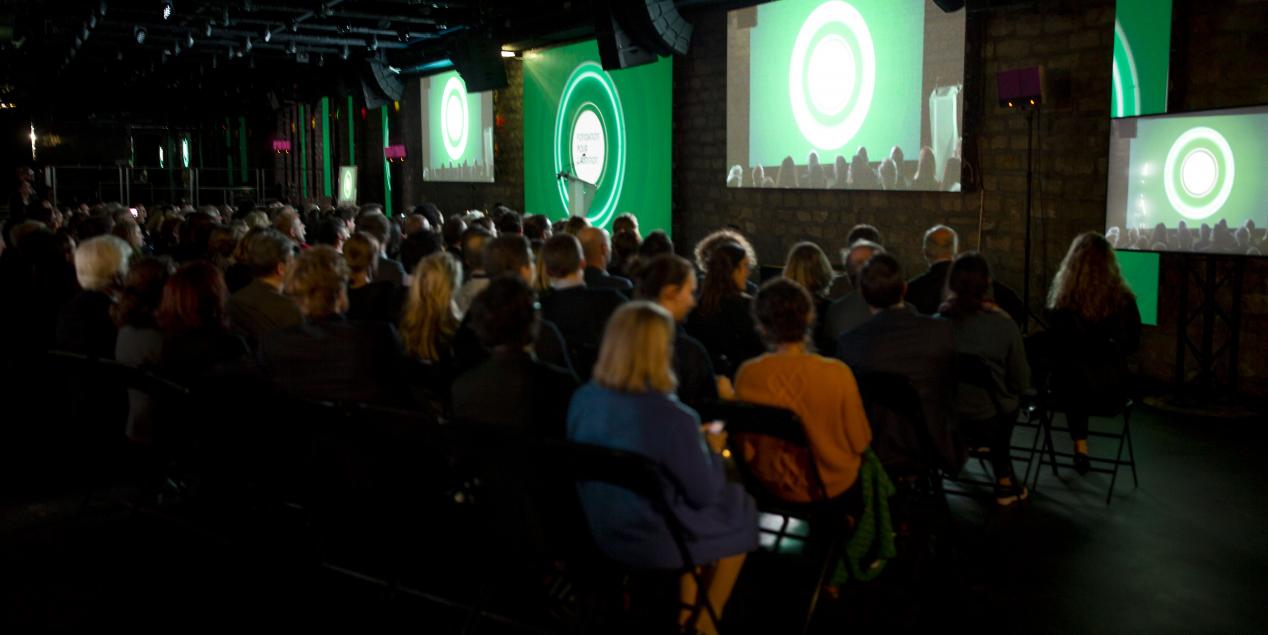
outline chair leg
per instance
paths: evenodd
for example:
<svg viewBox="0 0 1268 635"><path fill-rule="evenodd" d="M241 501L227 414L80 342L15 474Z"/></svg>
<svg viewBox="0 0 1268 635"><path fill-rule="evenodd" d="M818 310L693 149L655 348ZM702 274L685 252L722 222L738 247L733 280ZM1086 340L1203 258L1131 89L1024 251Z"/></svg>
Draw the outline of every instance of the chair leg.
<svg viewBox="0 0 1268 635"><path fill-rule="evenodd" d="M1112 499L1113 492L1116 484L1117 475L1122 463L1122 455L1128 431L1128 424L1125 413L1124 428L1124 434L1119 438L1119 442L1115 458L1111 481L1105 504L1109 505Z"/></svg>
<svg viewBox="0 0 1268 635"><path fill-rule="evenodd" d="M1052 436L1051 426L1052 420L1052 415L1050 412L1047 419L1048 425L1044 427L1045 441L1045 446L1048 451L1051 469L1054 477L1059 477L1057 458L1055 454L1055 445Z"/></svg>
<svg viewBox="0 0 1268 635"><path fill-rule="evenodd" d="M1126 439L1126 441L1130 465L1133 478L1133 487L1139 487L1137 472L1136 460L1134 456L1134 451L1130 429L1131 407L1124 411L1124 428L1123 433Z"/></svg>
<svg viewBox="0 0 1268 635"><path fill-rule="evenodd" d="M802 635L808 634L822 589L828 578L837 559L839 538L834 538L830 543L819 575L815 583L801 630Z"/></svg>

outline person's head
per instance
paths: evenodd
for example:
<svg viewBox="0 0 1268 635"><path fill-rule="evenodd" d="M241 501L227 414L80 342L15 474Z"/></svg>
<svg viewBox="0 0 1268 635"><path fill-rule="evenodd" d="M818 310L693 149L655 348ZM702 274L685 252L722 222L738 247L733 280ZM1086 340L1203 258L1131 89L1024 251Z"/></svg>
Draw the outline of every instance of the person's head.
<svg viewBox="0 0 1268 635"><path fill-rule="evenodd" d="M605 230L595 227L586 227L581 230L577 236L581 243L587 266L605 269L611 256L611 246L608 234Z"/></svg>
<svg viewBox="0 0 1268 635"><path fill-rule="evenodd" d="M261 210L257 210L248 213L243 219L250 229L265 228L271 226L269 222L267 213Z"/></svg>
<svg viewBox="0 0 1268 635"><path fill-rule="evenodd" d="M486 274L491 278L509 276L519 278L530 284L534 274L534 262L528 240L522 234L508 234L500 235L487 243L483 251L483 267Z"/></svg>
<svg viewBox="0 0 1268 635"><path fill-rule="evenodd" d="M782 276L800 285L814 297L824 297L832 283L834 275L830 262L823 250L815 243L806 241L798 243L789 251Z"/></svg>
<svg viewBox="0 0 1268 635"><path fill-rule="evenodd" d="M391 224L389 220L382 212L377 209L371 209L362 213L357 217L356 224L356 230L359 232L363 231L370 234L379 242L381 248L385 248L391 236Z"/></svg>
<svg viewBox="0 0 1268 635"><path fill-rule="evenodd" d="M306 229L297 211L289 207L285 207L278 213L274 219L274 226L280 233L298 244L304 244L306 235Z"/></svg>
<svg viewBox="0 0 1268 635"><path fill-rule="evenodd" d="M446 246L459 248L463 235L467 228L466 224L462 217L458 215L454 215L447 219L442 228L442 236Z"/></svg>
<svg viewBox="0 0 1268 635"><path fill-rule="evenodd" d="M747 265L750 270L757 268L756 252L745 236L738 231L728 228L723 228L710 233L698 242L694 249L694 261L697 268L703 273L707 273L709 261L715 248L719 245L729 242L740 245L747 254Z"/></svg>
<svg viewBox="0 0 1268 635"><path fill-rule="evenodd" d="M897 189L898 183L898 173L897 164L890 158L885 158L880 163L878 169L878 174L882 185L885 190L893 190Z"/></svg>
<svg viewBox="0 0 1268 635"><path fill-rule="evenodd" d="M773 348L782 344L801 343L806 341L810 325L814 323L814 302L807 290L795 281L785 278L775 278L762 285L753 303L753 315L762 335Z"/></svg>
<svg viewBox="0 0 1268 635"><path fill-rule="evenodd" d="M522 235L524 231L523 223L518 213L512 210L505 209L496 217L495 226L499 235L506 234Z"/></svg>
<svg viewBox="0 0 1268 635"><path fill-rule="evenodd" d="M632 231L637 236L641 236L639 232L639 226L637 217L630 213L622 213L613 220L612 227L613 236L623 231Z"/></svg>
<svg viewBox="0 0 1268 635"><path fill-rule="evenodd" d="M904 157L904 151L897 145L892 147L889 157L897 166L901 167Z"/></svg>
<svg viewBox="0 0 1268 635"><path fill-rule="evenodd" d="M319 219L310 233L312 244L327 245L340 251L350 236L350 231L346 223L332 214Z"/></svg>
<svg viewBox="0 0 1268 635"><path fill-rule="evenodd" d="M616 310L607 323L597 362L593 370L593 380L602 387L625 393L655 392L669 394L676 390L677 380L672 369L672 345L675 329L672 316L658 304L646 301L635 301L624 304Z"/></svg>
<svg viewBox="0 0 1268 635"><path fill-rule="evenodd" d="M250 240L246 247L246 263L250 268L254 277L277 280L284 278L296 252L296 244L282 233L274 229L265 229L243 240Z"/></svg>
<svg viewBox="0 0 1268 635"><path fill-rule="evenodd" d="M407 237L416 235L430 230L430 224L424 216L416 213L411 213L404 218L401 229L403 235Z"/></svg>
<svg viewBox="0 0 1268 635"><path fill-rule="evenodd" d="M661 254L647 261L639 270L640 276L637 282L635 294L638 299L656 302L670 312L676 322L683 322L696 304L695 294L696 280L694 269L688 260L672 254Z"/></svg>
<svg viewBox="0 0 1268 635"><path fill-rule="evenodd" d="M427 222L430 231L440 231L444 221L439 208L433 203L424 203L414 208L414 214L422 216Z"/></svg>
<svg viewBox="0 0 1268 635"><path fill-rule="evenodd" d="M775 185L779 188L795 188L799 187L798 181L797 168L795 162L791 156L786 156L782 161L776 174Z"/></svg>
<svg viewBox="0 0 1268 635"><path fill-rule="evenodd" d="M461 242L461 250L465 267L470 271L478 271L483 270L483 252L487 243L493 239L493 234L480 225L471 225L463 234Z"/></svg>
<svg viewBox="0 0 1268 635"><path fill-rule="evenodd" d="M105 215L95 215L81 218L78 223L73 225L76 238L82 242L99 236L110 235L114 227L114 223L113 219Z"/></svg>
<svg viewBox="0 0 1268 635"><path fill-rule="evenodd" d="M906 293L907 287L903 270L899 262L892 256L882 252L872 256L863 267L859 276L859 286L862 297L875 311L900 306Z"/></svg>
<svg viewBox="0 0 1268 635"><path fill-rule="evenodd" d="M936 225L925 232L923 240L923 254L929 265L952 260L958 252L958 235L955 230L945 225Z"/></svg>
<svg viewBox="0 0 1268 635"><path fill-rule="evenodd" d="M627 229L617 232L612 239L612 266L625 272L629 265L638 254L641 241L636 231Z"/></svg>
<svg viewBox="0 0 1268 635"><path fill-rule="evenodd" d="M950 269L944 294L945 301L940 309L941 313L952 315L965 315L981 310L985 304L992 299L992 279L990 269L986 259L979 252L971 251L957 256Z"/></svg>
<svg viewBox="0 0 1268 635"><path fill-rule="evenodd" d="M537 309L533 291L525 281L517 277L506 276L492 280L486 288L474 298L468 311L468 320L477 337L486 348L495 349L522 350L532 342L537 319Z"/></svg>
<svg viewBox="0 0 1268 635"><path fill-rule="evenodd" d="M441 357L445 339L452 336L457 330L460 318L454 296L461 283L462 272L460 263L451 255L443 251L434 253L420 261L414 272L400 326L400 335L406 352L415 358L427 361L438 361Z"/></svg>
<svg viewBox="0 0 1268 635"><path fill-rule="evenodd" d="M726 297L743 293L749 269L747 254L742 246L735 242L727 241L718 245L712 250L700 292L699 305L702 314L708 316L717 313Z"/></svg>
<svg viewBox="0 0 1268 635"><path fill-rule="evenodd" d="M150 256L138 256L131 260L118 303L111 308L111 315L117 327L132 326L142 328L156 326L155 314L159 307L163 295L164 285L174 269L169 259Z"/></svg>
<svg viewBox="0 0 1268 635"><path fill-rule="evenodd" d="M1094 232L1088 232L1075 237L1052 282L1048 299L1048 307L1053 310L1071 310L1091 323L1098 323L1112 315L1123 307L1126 302L1134 300L1134 296L1122 276L1113 250L1104 237Z"/></svg>
<svg viewBox="0 0 1268 635"><path fill-rule="evenodd" d="M572 216L566 220L563 228L563 232L575 236L579 234L581 230L590 226L589 221L583 216Z"/></svg>
<svg viewBox="0 0 1268 635"><path fill-rule="evenodd" d="M542 254L547 276L552 280L569 278L580 274L584 267L584 261L581 244L573 234L564 233L550 237L543 246Z"/></svg>
<svg viewBox="0 0 1268 635"><path fill-rule="evenodd" d="M136 221L130 218L126 218L116 222L110 234L122 239L130 245L134 251L138 251L144 246L144 240L140 226Z"/></svg>
<svg viewBox="0 0 1268 635"><path fill-rule="evenodd" d="M921 183L924 189L929 189L929 185L936 182L935 172L936 168L935 156L932 149L928 146L923 146L919 153L915 178L916 181Z"/></svg>
<svg viewBox="0 0 1268 635"><path fill-rule="evenodd" d="M77 280L84 290L109 292L117 288L122 282L127 273L129 260L133 249L124 241L116 236L104 235L89 239L79 244L75 251L74 260Z"/></svg>
<svg viewBox="0 0 1268 635"><path fill-rule="evenodd" d="M533 214L525 217L523 223L524 236L531 240L545 240L551 237L551 225L547 217L541 214Z"/></svg>
<svg viewBox="0 0 1268 635"><path fill-rule="evenodd" d="M348 304L346 288L350 277L348 266L342 255L331 247L322 245L310 248L299 255L287 274L284 291L295 299L303 315L310 319L326 318L346 312Z"/></svg>
<svg viewBox="0 0 1268 635"><path fill-rule="evenodd" d="M377 271L378 260L381 249L379 242L373 236L366 232L358 231L343 244L342 252L349 268L351 279L355 281L367 282L374 279Z"/></svg>
<svg viewBox="0 0 1268 635"><path fill-rule="evenodd" d="M664 231L660 230L655 230L646 236L642 241L638 249L638 256L640 260L649 260L661 254L674 254L674 246L672 241Z"/></svg>
<svg viewBox="0 0 1268 635"><path fill-rule="evenodd" d="M859 276L864 265L875 253L883 253L884 249L878 244L866 239L855 240L847 249L842 250L842 259L846 274L853 286L857 289L859 282Z"/></svg>
<svg viewBox="0 0 1268 635"><path fill-rule="evenodd" d="M228 290L222 272L208 261L195 260L182 266L169 277L163 289L162 298L156 317L159 327L168 333L179 333L211 328L223 329L227 327L227 312Z"/></svg>

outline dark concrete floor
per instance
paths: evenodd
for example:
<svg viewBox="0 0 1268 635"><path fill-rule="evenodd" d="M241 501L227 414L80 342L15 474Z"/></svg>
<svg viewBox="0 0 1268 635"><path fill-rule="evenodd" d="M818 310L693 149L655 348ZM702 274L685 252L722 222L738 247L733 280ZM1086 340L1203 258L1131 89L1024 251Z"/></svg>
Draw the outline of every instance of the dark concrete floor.
<svg viewBox="0 0 1268 635"><path fill-rule="evenodd" d="M847 585L840 600L826 602L817 615L816 633L875 628L893 631L952 632L974 629L984 632L1268 632L1268 474L1262 459L1268 434L1263 420L1226 421L1190 418L1141 409L1133 424L1141 483L1133 489L1129 474L1122 473L1112 505L1103 503L1109 476L1043 473L1038 490L1022 508L1002 511L979 499L951 498L952 519L919 570L909 566L914 554L903 554L876 582ZM184 523L132 512L103 499L80 516L78 496L42 494L33 499L11 500L0 512L0 632L205 631L315 628L322 630L460 632L463 613L416 597L387 598L372 586L276 556L266 547L248 550ZM726 616L729 632L795 633L796 605L781 600L780 590L794 586L796 572L779 558L752 556ZM1093 452L1111 450L1108 442L1094 442ZM487 623L479 632L505 631Z"/></svg>

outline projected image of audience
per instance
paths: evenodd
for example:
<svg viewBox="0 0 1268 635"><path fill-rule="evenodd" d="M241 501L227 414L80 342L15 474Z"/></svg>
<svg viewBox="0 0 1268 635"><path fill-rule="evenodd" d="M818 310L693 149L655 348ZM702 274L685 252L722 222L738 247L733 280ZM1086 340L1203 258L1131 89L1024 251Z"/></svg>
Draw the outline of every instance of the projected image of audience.
<svg viewBox="0 0 1268 635"><path fill-rule="evenodd" d="M1268 186L1263 177L1268 166L1268 106L1120 119L1112 121L1107 196L1106 236L1118 249L1251 255L1263 255L1268 237Z"/></svg>
<svg viewBox="0 0 1268 635"><path fill-rule="evenodd" d="M954 191L960 190L965 11L944 12L930 0L781 0L728 13L727 187L826 189Z"/></svg>

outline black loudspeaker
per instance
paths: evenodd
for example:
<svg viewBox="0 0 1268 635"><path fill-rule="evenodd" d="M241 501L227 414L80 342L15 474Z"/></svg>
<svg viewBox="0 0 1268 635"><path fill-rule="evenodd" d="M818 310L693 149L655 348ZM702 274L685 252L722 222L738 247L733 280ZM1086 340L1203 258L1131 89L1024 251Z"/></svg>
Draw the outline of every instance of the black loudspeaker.
<svg viewBox="0 0 1268 635"><path fill-rule="evenodd" d="M596 29L603 66L608 69L618 69L652 62L659 56L687 54L692 33L692 25L683 19L671 0L613 0L596 6Z"/></svg>
<svg viewBox="0 0 1268 635"><path fill-rule="evenodd" d="M450 57L455 69L462 77L469 93L481 92L500 89L508 86L505 64L501 56L501 46L488 35L474 35L459 38L450 50Z"/></svg>
<svg viewBox="0 0 1268 635"><path fill-rule="evenodd" d="M934 4L939 7L943 11L949 13L957 11L965 7L965 0L933 0Z"/></svg>
<svg viewBox="0 0 1268 635"><path fill-rule="evenodd" d="M596 38L603 68L607 70L615 70L652 63L658 58L656 53L641 46L623 29L617 17L610 8L598 8L596 14Z"/></svg>
<svg viewBox="0 0 1268 635"><path fill-rule="evenodd" d="M392 102L401 100L404 90L404 84L396 73L392 72L386 63L376 59L367 60L367 67L361 79L362 86L367 108L374 109Z"/></svg>

